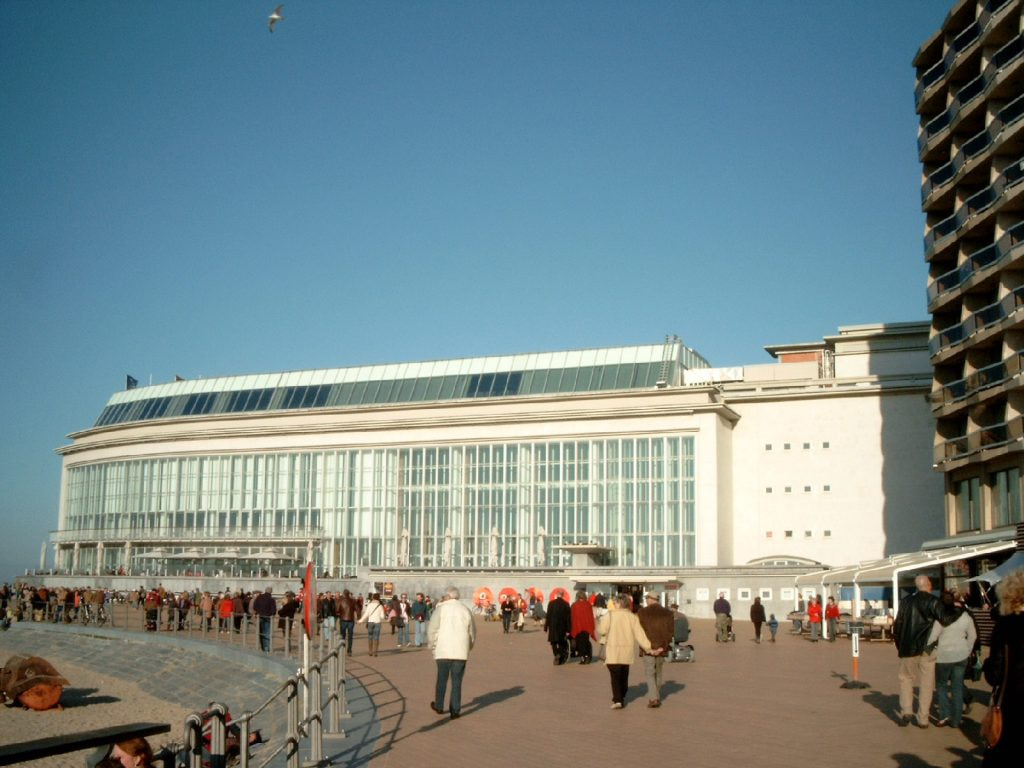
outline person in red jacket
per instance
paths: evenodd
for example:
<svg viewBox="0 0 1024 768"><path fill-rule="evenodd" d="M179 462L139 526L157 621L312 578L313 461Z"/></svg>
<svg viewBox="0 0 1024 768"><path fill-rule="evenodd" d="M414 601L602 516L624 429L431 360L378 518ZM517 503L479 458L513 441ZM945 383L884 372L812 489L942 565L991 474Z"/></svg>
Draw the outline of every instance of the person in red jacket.
<svg viewBox="0 0 1024 768"><path fill-rule="evenodd" d="M589 664L592 658L592 639L596 639L594 615L593 608L587 598L586 592L581 590L576 593L576 600L571 607L571 632L575 645L576 654L581 664Z"/></svg>
<svg viewBox="0 0 1024 768"><path fill-rule="evenodd" d="M822 615L822 606L820 596L814 596L809 602L807 611L810 628L810 638L811 642L818 642L821 635Z"/></svg>
<svg viewBox="0 0 1024 768"><path fill-rule="evenodd" d="M840 613L839 607L834 597L830 596L827 601L825 608L824 616L827 622L828 641L834 642L836 638Z"/></svg>

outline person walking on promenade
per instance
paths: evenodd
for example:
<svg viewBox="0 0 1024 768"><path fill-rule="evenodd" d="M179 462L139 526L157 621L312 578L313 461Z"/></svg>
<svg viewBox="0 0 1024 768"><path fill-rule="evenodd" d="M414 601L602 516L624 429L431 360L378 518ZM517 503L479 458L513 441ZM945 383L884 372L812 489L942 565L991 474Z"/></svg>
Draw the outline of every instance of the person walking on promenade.
<svg viewBox="0 0 1024 768"><path fill-rule="evenodd" d="M625 594L617 594L614 598L616 609L611 610L602 617L598 626L599 641L605 646L606 666L609 672L612 692L612 709L622 709L624 705L629 683L629 667L635 661L637 645L646 652L663 651L653 647L640 624L636 614L632 613L632 601L630 596Z"/></svg>
<svg viewBox="0 0 1024 768"><path fill-rule="evenodd" d="M272 587L267 586L264 592L257 596L253 602L253 611L258 618L258 631L261 650L265 653L269 653L271 649L272 618L277 614L277 605L272 593Z"/></svg>
<svg viewBox="0 0 1024 768"><path fill-rule="evenodd" d="M755 597L753 603L750 608L750 619L754 626L754 639L756 643L761 643L761 629L766 620L765 610L760 597Z"/></svg>
<svg viewBox="0 0 1024 768"><path fill-rule="evenodd" d="M571 609L559 590L549 602L544 623L544 628L547 632L549 642L552 648L554 659L554 666L563 664L569 659L569 649L568 638L571 633Z"/></svg>
<svg viewBox="0 0 1024 768"><path fill-rule="evenodd" d="M945 627L935 621L928 644L936 643L936 672L937 726L960 727L963 711L964 679L968 660L977 639L976 628L971 614L965 610L956 621ZM958 591L944 591L941 599L946 606L964 604Z"/></svg>
<svg viewBox="0 0 1024 768"><path fill-rule="evenodd" d="M576 600L571 607L571 633L575 646L576 654L581 664L589 664L593 655L591 639L596 639L596 631L593 608L588 600L585 591L579 590L576 594Z"/></svg>
<svg viewBox="0 0 1024 768"><path fill-rule="evenodd" d="M779 625L779 623L775 615L776 614L771 614L767 622L767 625L770 632L771 637L770 638L771 642L776 642L776 637Z"/></svg>
<svg viewBox="0 0 1024 768"><path fill-rule="evenodd" d="M286 591L284 602L278 610L278 626L281 630L285 643L286 651L290 650L290 645L292 626L297 611L299 607L293 591Z"/></svg>
<svg viewBox="0 0 1024 768"><path fill-rule="evenodd" d="M836 640L838 628L838 620L840 616L840 612L838 604L833 596L829 596L825 608L824 617L827 623L828 641L833 642Z"/></svg>
<svg viewBox="0 0 1024 768"><path fill-rule="evenodd" d="M381 601L379 593L372 593L369 599L365 604L357 623L365 623L367 627L369 656L377 656L380 640L381 624L386 621L388 612Z"/></svg>
<svg viewBox="0 0 1024 768"><path fill-rule="evenodd" d="M457 719L461 713L461 688L467 662L476 640L476 629L474 617L470 609L461 602L458 588L449 587L443 600L435 608L429 620L428 639L436 664L435 698L430 702L431 709L438 714L445 714L445 693L450 679L451 686L448 711L451 719Z"/></svg>
<svg viewBox="0 0 1024 768"><path fill-rule="evenodd" d="M673 639L675 627L674 612L660 604L658 593L650 592L645 597L645 605L636 613L640 625L652 646L663 650L669 647ZM648 708L657 708L661 706L661 691L663 680L663 668L665 657L663 652L653 653L641 652L647 685L648 697Z"/></svg>
<svg viewBox="0 0 1024 768"><path fill-rule="evenodd" d="M731 612L731 606L729 602L725 597L725 592L720 592L717 599L713 605L713 610L716 620L716 641L722 643L728 642L729 623Z"/></svg>
<svg viewBox="0 0 1024 768"><path fill-rule="evenodd" d="M935 669L936 657L934 649L929 643L932 624L937 621L943 626L947 626L958 618L962 610L953 605L947 606L931 593L932 586L930 578L922 573L915 577L916 593L900 602L893 628L893 639L899 656L900 710L899 726L904 727L915 721L913 692L915 685L919 687L916 725L921 728L927 728L929 724L929 709L932 701L935 684Z"/></svg>
<svg viewBox="0 0 1024 768"><path fill-rule="evenodd" d="M407 594L403 593L398 602L398 610L399 614L396 623L398 631L397 643L398 647L407 647L410 645L409 638L409 626L410 618L409 613L411 606Z"/></svg>
<svg viewBox="0 0 1024 768"><path fill-rule="evenodd" d="M511 596L507 594L502 594L500 602L500 610L503 629L503 633L508 634L511 628L513 614L515 610L515 607Z"/></svg>
<svg viewBox="0 0 1024 768"><path fill-rule="evenodd" d="M421 647L426 641L426 632L428 616L427 611L427 605L424 599L424 594L421 592L416 594L414 602L410 605L410 618L414 625L414 646Z"/></svg>
<svg viewBox="0 0 1024 768"><path fill-rule="evenodd" d="M346 655L351 656L353 651L354 631L355 622L357 617L357 608L356 603L351 594L350 590L345 589L337 602L337 615L341 640L346 646Z"/></svg>
<svg viewBox="0 0 1024 768"><path fill-rule="evenodd" d="M809 602L807 611L810 628L810 641L814 643L818 642L821 636L821 631L823 616L823 611L820 596L813 596Z"/></svg>
<svg viewBox="0 0 1024 768"><path fill-rule="evenodd" d="M992 637L990 654L984 665L985 679L991 686L1003 686L1001 706L1003 715L1002 735L998 743L985 751L982 768L1006 768L1019 766L1024 749L1024 569L1018 569L1006 576L996 587L998 602L998 612Z"/></svg>

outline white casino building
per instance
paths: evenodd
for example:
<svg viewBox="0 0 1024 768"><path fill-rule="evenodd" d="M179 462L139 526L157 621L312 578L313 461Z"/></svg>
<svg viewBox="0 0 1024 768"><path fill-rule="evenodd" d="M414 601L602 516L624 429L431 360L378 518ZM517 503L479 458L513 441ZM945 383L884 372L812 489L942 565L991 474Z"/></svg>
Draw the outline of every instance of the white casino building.
<svg viewBox="0 0 1024 768"><path fill-rule="evenodd" d="M931 384L927 322L849 326L818 342L767 347L775 362L726 369L713 367L674 337L649 345L187 380L115 392L93 426L73 434L64 448L58 528L50 537L55 582L106 579L122 571L133 585L148 573L169 585L215 574L245 586L261 585L269 574L291 574L310 559L321 574L362 591L382 582L435 591L453 582L469 592L479 588L661 585L694 615L707 615L718 590L741 600L760 593L766 602L792 600L793 576L823 562L836 565L916 549L922 541L942 535L943 481L932 467L933 422L927 397Z"/></svg>

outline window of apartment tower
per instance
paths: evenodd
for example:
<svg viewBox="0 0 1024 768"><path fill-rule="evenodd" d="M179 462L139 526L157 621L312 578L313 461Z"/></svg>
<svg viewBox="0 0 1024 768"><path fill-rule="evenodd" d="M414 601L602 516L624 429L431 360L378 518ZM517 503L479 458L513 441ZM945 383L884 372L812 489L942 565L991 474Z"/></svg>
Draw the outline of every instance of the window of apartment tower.
<svg viewBox="0 0 1024 768"><path fill-rule="evenodd" d="M993 473L992 514L992 527L999 527L1024 521L1024 515L1022 511L1020 485L1020 471L1017 467Z"/></svg>
<svg viewBox="0 0 1024 768"><path fill-rule="evenodd" d="M980 481L977 477L958 481L955 498L956 510L956 526L957 532L980 530L980 506L981 502Z"/></svg>

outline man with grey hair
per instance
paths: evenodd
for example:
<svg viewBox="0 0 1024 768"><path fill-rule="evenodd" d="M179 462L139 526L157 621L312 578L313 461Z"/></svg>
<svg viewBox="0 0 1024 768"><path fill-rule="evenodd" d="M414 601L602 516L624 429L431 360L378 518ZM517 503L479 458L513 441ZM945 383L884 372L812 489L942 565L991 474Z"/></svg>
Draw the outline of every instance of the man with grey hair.
<svg viewBox="0 0 1024 768"><path fill-rule="evenodd" d="M437 669L435 696L429 707L438 714L445 714L444 700L449 678L451 682L451 688L448 711L452 720L461 715L461 687L467 661L476 639L476 629L473 614L460 600L460 593L456 587L448 587L445 597L435 608L429 619L428 640L434 656Z"/></svg>
<svg viewBox="0 0 1024 768"><path fill-rule="evenodd" d="M916 593L901 601L893 627L893 639L899 655L900 711L899 726L904 727L913 722L920 728L927 728L929 724L929 713L935 686L936 643L930 642L929 637L933 625L936 621L943 626L948 626L958 618L963 611L962 607L947 605L931 593L932 585L930 578L922 573L915 577ZM919 687L916 721L914 714L914 698L913 693L915 685Z"/></svg>

